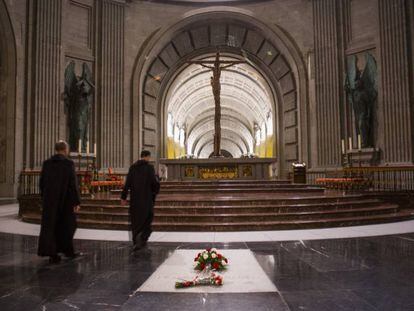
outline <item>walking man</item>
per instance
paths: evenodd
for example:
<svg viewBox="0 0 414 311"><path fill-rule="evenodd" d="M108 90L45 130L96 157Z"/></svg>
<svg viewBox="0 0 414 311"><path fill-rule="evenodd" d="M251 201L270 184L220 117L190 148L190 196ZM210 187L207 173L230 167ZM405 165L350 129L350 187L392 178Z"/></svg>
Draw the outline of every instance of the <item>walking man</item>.
<svg viewBox="0 0 414 311"><path fill-rule="evenodd" d="M134 247L134 251L143 248L146 244L152 232L151 227L153 216L153 210L156 196L160 189L159 179L155 173L154 167L149 162L152 154L146 150L141 151L141 159L136 162L130 167L121 196L121 202L123 206L127 205L128 192L130 191L130 205L129 210Z"/></svg>
<svg viewBox="0 0 414 311"><path fill-rule="evenodd" d="M72 259L80 255L74 252L73 241L73 237L77 227L75 211L80 210L80 197L77 179L73 161L68 159L69 149L68 144L64 141L60 141L55 144L55 155L43 162L40 180L40 189L42 201L42 216L38 250L38 256L49 256L49 263L58 263L61 259L58 253L62 253L67 257Z"/></svg>

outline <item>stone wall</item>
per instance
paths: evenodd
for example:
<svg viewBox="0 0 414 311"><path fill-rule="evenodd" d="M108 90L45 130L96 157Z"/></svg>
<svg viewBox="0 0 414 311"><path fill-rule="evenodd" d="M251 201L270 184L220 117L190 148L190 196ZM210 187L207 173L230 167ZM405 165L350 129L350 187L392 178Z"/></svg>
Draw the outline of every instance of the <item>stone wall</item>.
<svg viewBox="0 0 414 311"><path fill-rule="evenodd" d="M24 73L25 39L25 7L10 1L0 0L0 114L1 112L0 123L0 197L13 197L17 190L18 175L21 170L23 162L23 124L23 117L24 113L23 106Z"/></svg>
<svg viewBox="0 0 414 311"><path fill-rule="evenodd" d="M227 10L240 12L268 25L277 25L292 42L304 71L305 80L294 95L303 99L300 110L294 117L287 109L285 124L295 121L305 128L299 133L288 128L285 137L286 143L283 156L297 154L298 160L305 160L311 168L338 167L341 163L341 140L351 136L355 139L354 120L346 99L344 87L346 56L371 51L377 61L379 94L376 110L375 146L381 150L381 164L413 164L413 107L414 79L413 68L414 0L285 0L236 2L219 7L202 4L180 3L168 4L164 1L116 0L35 0L0 0L8 13L1 15L2 21L11 27L13 33L7 40L15 47L16 75L3 74L1 81L12 80L16 87L15 95L1 103L7 107L16 107L7 116L7 139L0 138L0 145L7 155L0 157L0 175L9 167L8 184L16 185L18 174L22 168L39 168L42 161L52 153L53 143L58 139L67 139L67 116L62 98L64 71L69 61L75 61L78 69L84 61L92 70L96 87L90 129L90 141L98 146L98 161L101 166L125 170L137 156L140 148L145 145L159 154L160 148L160 116L156 103L140 108L134 107L134 76L137 65L148 56L141 54L155 33L200 10ZM16 192L12 190L1 190L0 194ZM139 127L147 129L143 133ZM291 143L297 141L297 146Z"/></svg>
<svg viewBox="0 0 414 311"><path fill-rule="evenodd" d="M357 148L357 134L355 128L355 118L347 100L344 87L345 83L346 58L351 55L362 55L368 51L375 58L378 69L378 97L374 111L374 147L380 151L380 161L376 164L400 164L411 165L413 161L413 128L412 124L413 108L413 97L412 63L413 59L412 46L412 32L410 33L413 18L412 11L413 2L409 0L362 0L358 1L346 0L339 1L329 0L313 0L314 27L315 79L315 112L317 149L314 153L317 159L313 164L317 167L339 166L341 162L340 140L344 139L348 146L348 138L352 137L354 150Z"/></svg>

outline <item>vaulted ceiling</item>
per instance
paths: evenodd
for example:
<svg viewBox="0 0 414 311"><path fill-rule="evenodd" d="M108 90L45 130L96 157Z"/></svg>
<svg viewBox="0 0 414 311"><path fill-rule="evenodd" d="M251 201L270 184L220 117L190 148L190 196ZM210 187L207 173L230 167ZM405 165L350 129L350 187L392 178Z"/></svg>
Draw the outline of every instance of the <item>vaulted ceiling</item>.
<svg viewBox="0 0 414 311"><path fill-rule="evenodd" d="M254 152L254 126L266 124L268 117L272 117L272 97L267 83L259 72L247 63L233 66L223 71L220 80L221 84L222 130L222 147L235 157ZM185 126L187 141L187 153L200 157L208 157L212 148L214 132L214 99L210 83L211 71L199 65L192 64L185 68L175 79L169 89L166 100L168 113L174 124L181 128ZM232 57L227 56L220 59L230 60Z"/></svg>

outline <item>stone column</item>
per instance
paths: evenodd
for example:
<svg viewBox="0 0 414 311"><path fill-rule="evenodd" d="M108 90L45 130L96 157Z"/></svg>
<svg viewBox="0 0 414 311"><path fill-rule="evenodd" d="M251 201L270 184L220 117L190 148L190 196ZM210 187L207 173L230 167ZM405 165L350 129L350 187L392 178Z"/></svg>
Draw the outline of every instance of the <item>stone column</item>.
<svg viewBox="0 0 414 311"><path fill-rule="evenodd" d="M61 101L60 97L61 65L61 32L62 2L54 0L39 0L35 2L33 28L33 37L32 78L29 82L31 85L31 97L28 98L29 104L28 112L29 116L30 128L28 140L29 147L27 151L29 160L29 167L40 167L41 163L53 153L54 143L60 138L59 127L59 114Z"/></svg>
<svg viewBox="0 0 414 311"><path fill-rule="evenodd" d="M383 142L383 159L385 163L412 163L413 159L412 103L410 106L409 73L411 68L409 59L407 38L408 34L408 19L405 0L379 0L380 55L380 59L381 71L379 85L379 93L380 109L382 109L384 120L379 126L379 133L383 133L384 137Z"/></svg>
<svg viewBox="0 0 414 311"><path fill-rule="evenodd" d="M321 167L338 166L341 162L341 132L340 109L342 101L342 77L340 57L342 54L339 47L340 38L339 33L339 1L333 0L313 0L314 35L315 63L316 112L317 116L317 165Z"/></svg>
<svg viewBox="0 0 414 311"><path fill-rule="evenodd" d="M123 81L124 75L124 16L125 4L121 1L102 0L100 10L100 38L97 52L98 64L98 98L97 102L98 112L98 153L100 165L104 167L122 168L124 164L124 85Z"/></svg>

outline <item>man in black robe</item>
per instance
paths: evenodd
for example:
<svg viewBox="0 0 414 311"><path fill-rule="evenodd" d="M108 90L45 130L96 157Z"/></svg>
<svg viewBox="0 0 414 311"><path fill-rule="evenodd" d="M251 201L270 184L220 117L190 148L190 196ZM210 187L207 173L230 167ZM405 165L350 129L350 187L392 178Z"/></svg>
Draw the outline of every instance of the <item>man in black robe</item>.
<svg viewBox="0 0 414 311"><path fill-rule="evenodd" d="M153 216L153 211L156 195L158 194L160 187L159 179L155 173L154 167L149 163L151 155L150 151L144 150L141 153L141 159L136 162L130 167L123 190L121 195L122 205L127 205L127 200L128 193L130 190L130 205L129 210L132 233L132 237L134 245L134 250L139 250L145 246L152 232L151 227Z"/></svg>
<svg viewBox="0 0 414 311"><path fill-rule="evenodd" d="M77 179L73 161L67 158L69 151L68 143L60 141L55 144L56 154L43 163L40 179L40 188L42 200L42 214L41 227L38 252L38 256L49 256L49 263L58 263L61 259L58 253L62 253L69 258L76 258L79 254L74 252L73 243L73 237L77 227L75 211L78 211L80 207L80 197Z"/></svg>

